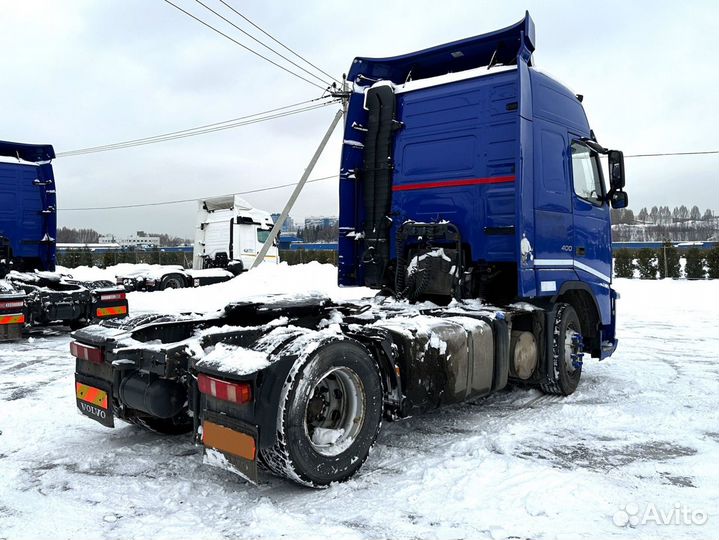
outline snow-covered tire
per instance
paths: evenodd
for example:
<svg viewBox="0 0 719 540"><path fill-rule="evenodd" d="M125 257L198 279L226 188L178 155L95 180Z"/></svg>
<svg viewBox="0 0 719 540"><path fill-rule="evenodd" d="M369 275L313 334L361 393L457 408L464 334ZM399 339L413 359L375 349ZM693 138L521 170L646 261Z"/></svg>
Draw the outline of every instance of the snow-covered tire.
<svg viewBox="0 0 719 540"><path fill-rule="evenodd" d="M181 275L177 274L170 274L163 277L160 284L160 290L173 289L185 288L185 283L184 279Z"/></svg>
<svg viewBox="0 0 719 540"><path fill-rule="evenodd" d="M572 339L573 335L578 335L581 339L581 325L578 315L570 304L557 304L556 315L551 335L552 343L552 356L548 372L548 381L541 385L542 391L549 394L568 396L576 390L581 376L582 367L581 362L575 362L571 355L581 354L581 350Z"/></svg>
<svg viewBox="0 0 719 540"><path fill-rule="evenodd" d="M346 339L326 344L293 369L285 383L280 396L276 442L274 446L261 452L261 459L272 472L306 486L324 487L333 482L345 481L357 472L366 459L380 429L383 409L383 390L378 366L366 349L357 342Z"/></svg>
<svg viewBox="0 0 719 540"><path fill-rule="evenodd" d="M103 326L125 330L132 330L140 326L152 323L167 322L176 320L175 316L163 314L144 314L127 318L107 319L103 321Z"/></svg>

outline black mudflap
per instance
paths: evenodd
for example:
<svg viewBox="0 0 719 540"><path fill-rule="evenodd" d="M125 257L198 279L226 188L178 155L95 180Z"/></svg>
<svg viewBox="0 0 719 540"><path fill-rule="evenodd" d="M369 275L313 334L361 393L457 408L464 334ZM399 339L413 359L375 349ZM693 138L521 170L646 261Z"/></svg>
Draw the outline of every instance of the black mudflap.
<svg viewBox="0 0 719 540"><path fill-rule="evenodd" d="M81 413L108 427L114 427L114 419L112 405L112 385L107 381L93 377L76 373L75 376L75 384L76 404Z"/></svg>

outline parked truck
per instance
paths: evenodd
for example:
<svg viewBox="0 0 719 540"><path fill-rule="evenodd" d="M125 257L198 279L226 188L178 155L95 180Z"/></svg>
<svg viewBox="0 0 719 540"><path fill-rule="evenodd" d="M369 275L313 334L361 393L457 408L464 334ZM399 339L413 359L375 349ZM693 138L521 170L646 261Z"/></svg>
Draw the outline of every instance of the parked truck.
<svg viewBox="0 0 719 540"><path fill-rule="evenodd" d="M86 328L75 333L71 349L76 359L76 396L81 412L109 427L120 418L163 432L192 431L204 448L205 460L257 482L259 466L303 485L319 487L349 478L362 466L377 436L383 419L396 420L499 391L511 383L534 387L551 394L570 395L577 389L586 355L603 360L616 350L616 294L611 285L610 209L627 206L622 152L601 147L590 128L579 96L533 65L534 25L528 14L522 21L502 30L391 58L355 58L349 71L340 176L339 284L379 289L378 297L350 303L337 303L322 297L274 297L230 303L221 314L198 317L161 317ZM608 156L609 186L605 186L600 156Z"/></svg>
<svg viewBox="0 0 719 540"><path fill-rule="evenodd" d="M248 202L236 195L209 198L198 201L197 219L193 252L193 269L186 269L177 265L138 265L130 271L116 276L117 283L125 286L128 290L149 291L177 288L196 287L227 281L251 268L270 232L273 225L272 217L268 212L254 208ZM264 263L277 264L279 260L278 248L272 245L263 259Z"/></svg>
<svg viewBox="0 0 719 540"><path fill-rule="evenodd" d="M236 194L205 199L198 202L197 220L193 253L193 269L197 270L211 268L227 268L235 273L239 273L252 267L273 226L273 220L268 212L256 208ZM263 260L264 263L277 264L279 260L277 245L272 245Z"/></svg>
<svg viewBox="0 0 719 540"><path fill-rule="evenodd" d="M110 282L83 282L55 272L56 192L51 161L55 156L52 145L35 145L0 141L0 340L18 339L28 325L44 325L52 323L62 323L74 328L109 318L126 317L128 312L124 289Z"/></svg>

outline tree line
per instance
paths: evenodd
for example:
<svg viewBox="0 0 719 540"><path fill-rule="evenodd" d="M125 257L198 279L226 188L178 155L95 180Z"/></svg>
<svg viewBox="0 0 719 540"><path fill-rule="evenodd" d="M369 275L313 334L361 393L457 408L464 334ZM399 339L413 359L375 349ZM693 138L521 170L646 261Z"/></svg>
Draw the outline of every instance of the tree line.
<svg viewBox="0 0 719 540"><path fill-rule="evenodd" d="M57 229L57 236L56 241L60 243L98 243L99 239L100 233L93 229L89 228L81 228L77 229L73 228L61 227ZM189 239L179 237L163 233L147 233L138 230L137 237L155 236L160 238L160 246L169 247L183 245L192 243Z"/></svg>
<svg viewBox="0 0 719 540"><path fill-rule="evenodd" d="M684 253L685 263L683 271L681 265L681 256L679 250L668 241L660 249L643 248L638 250L620 249L614 253L614 273L616 277L629 278L635 278L635 272L639 274L639 279L657 279L686 277L688 279L719 279L719 247L715 247L709 250L701 250L697 248L690 248Z"/></svg>
<svg viewBox="0 0 719 540"><path fill-rule="evenodd" d="M637 214L631 209L611 209L612 224L619 224L633 225L637 224L660 225L668 225L674 223L680 223L690 221L713 221L715 217L714 212L708 207L703 213L696 204L690 209L684 205L679 206L675 206L672 211L668 206L653 206L650 210L646 207L641 208Z"/></svg>

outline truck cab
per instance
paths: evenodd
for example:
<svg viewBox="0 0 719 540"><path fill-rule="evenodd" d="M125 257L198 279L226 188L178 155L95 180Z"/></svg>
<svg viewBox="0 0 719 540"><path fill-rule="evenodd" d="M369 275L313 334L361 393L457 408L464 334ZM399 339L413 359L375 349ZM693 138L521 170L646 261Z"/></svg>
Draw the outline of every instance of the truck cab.
<svg viewBox="0 0 719 540"><path fill-rule="evenodd" d="M237 273L251 268L254 261L272 229L273 222L269 213L252 207L248 202L235 195L205 199L198 202L197 221L193 254L193 269L227 268ZM272 246L262 262L275 264L279 262L278 246Z"/></svg>
<svg viewBox="0 0 719 540"><path fill-rule="evenodd" d="M607 357L616 347L609 208L626 206L622 152L605 150L596 140L582 105L583 98L533 65L534 25L528 14L523 20L502 30L405 55L388 58L354 58L348 77L352 85L345 127L340 176L339 284L363 285L414 298L477 298L497 304L525 301L544 306L562 300L573 304L585 319L587 347L595 357ZM612 178L607 186L599 157L608 153Z"/></svg>
<svg viewBox="0 0 719 540"><path fill-rule="evenodd" d="M56 188L51 160L55 157L53 146L0 141L0 281L0 340L18 339L26 325L42 325L60 323L76 328L89 323L111 318L121 318L127 316L128 308L124 289L109 282L81 282L55 272L56 256Z"/></svg>

